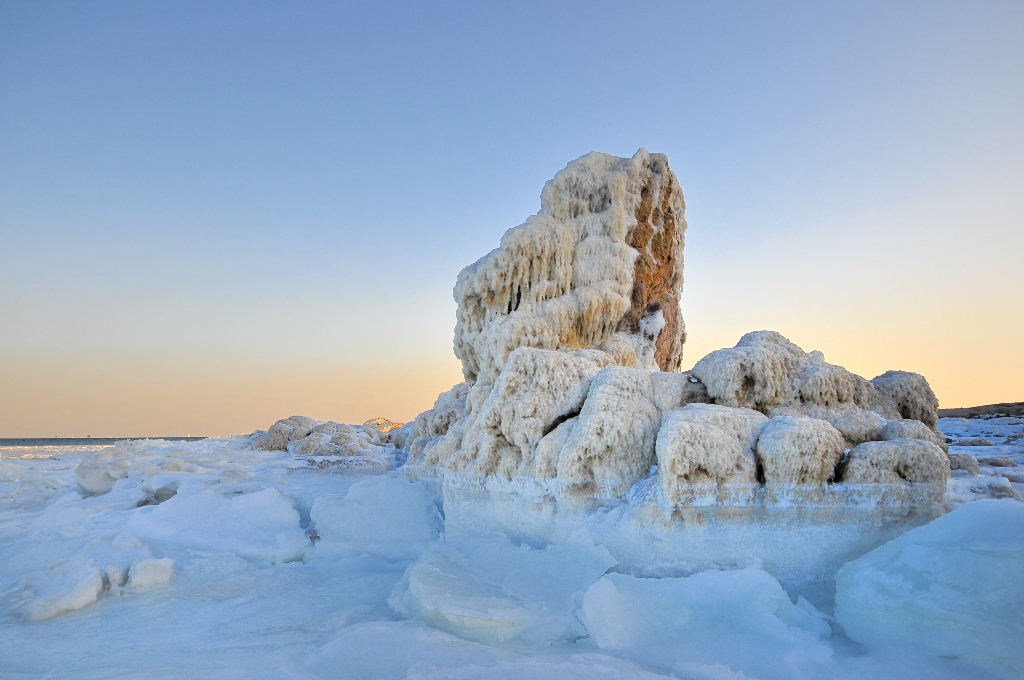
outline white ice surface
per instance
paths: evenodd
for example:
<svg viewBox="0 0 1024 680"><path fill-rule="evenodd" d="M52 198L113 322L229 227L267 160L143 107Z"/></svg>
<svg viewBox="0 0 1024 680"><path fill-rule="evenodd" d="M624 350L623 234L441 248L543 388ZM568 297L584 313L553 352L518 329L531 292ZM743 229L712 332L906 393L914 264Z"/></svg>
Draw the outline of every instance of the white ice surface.
<svg viewBox="0 0 1024 680"><path fill-rule="evenodd" d="M1005 678L1024 678L1024 503L1006 499L971 502L927 525L916 528L847 565L837 573L836 616L848 635L869 648L929 650L938 656L963 658Z"/></svg>
<svg viewBox="0 0 1024 680"><path fill-rule="evenodd" d="M245 450L237 438L187 443L149 442L106 447L98 457L82 449L4 449L0 474L0 678L98 678L165 678L557 678L681 678L695 680L793 678L970 680L988 677L1003 637L994 634L968 658L946 658L924 640L899 650L851 641L834 620L830 630L803 600L799 582L775 573L772 560L750 570L761 544L775 542L831 582L833 567L818 557L830 534L827 528L800 533L790 524L751 545L748 561L738 534L725 557L707 556L716 570L680 559L664 565L649 560L671 554L680 529L654 530L663 519L606 507L552 533L535 533L519 507L485 530L466 521L470 498L458 506L458 527L436 489L393 476L372 477L311 468L306 460L286 453ZM964 611L1009 592L1021 572L1017 563L994 550L961 601ZM1004 520L987 516L966 518L964 539ZM85 461L92 477L112 482L84 490L75 471ZM704 529L692 546L713 549L714 530ZM815 603L826 615L832 611L831 594L816 593ZM858 557L891 534L871 544L848 543ZM513 620L514 635L493 634L506 619ZM1010 612L1000 625L1003 633L1017 625Z"/></svg>

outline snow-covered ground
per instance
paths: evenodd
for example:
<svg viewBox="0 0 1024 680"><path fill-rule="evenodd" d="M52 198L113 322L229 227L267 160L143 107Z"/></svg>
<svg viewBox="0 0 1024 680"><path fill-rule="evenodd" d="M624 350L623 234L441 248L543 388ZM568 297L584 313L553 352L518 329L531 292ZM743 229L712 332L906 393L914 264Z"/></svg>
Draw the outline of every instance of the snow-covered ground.
<svg viewBox="0 0 1024 680"><path fill-rule="evenodd" d="M548 533L528 530L549 508L509 508L502 521L473 521L474 499L442 494L429 484L407 482L399 470L383 475L312 466L301 455L245 449L241 437L189 442L137 441L101 448L3 449L0 477L0 678L559 678L676 678L707 680L822 678L1020 678L1024 673L1024 503L1010 499L968 500L1024 491L1024 418L943 419L951 451L981 459L981 477L954 471L946 515L919 527L848 541L840 517L808 517L815 527L755 525L729 540L753 546L698 563L654 564L645 556L670 554L685 527L662 533L642 525L644 516L607 508ZM809 564L818 588L777 569L760 544L783 545L792 562ZM824 558L832 536L851 552L840 566ZM714 533L705 531L696 546L715 551Z"/></svg>

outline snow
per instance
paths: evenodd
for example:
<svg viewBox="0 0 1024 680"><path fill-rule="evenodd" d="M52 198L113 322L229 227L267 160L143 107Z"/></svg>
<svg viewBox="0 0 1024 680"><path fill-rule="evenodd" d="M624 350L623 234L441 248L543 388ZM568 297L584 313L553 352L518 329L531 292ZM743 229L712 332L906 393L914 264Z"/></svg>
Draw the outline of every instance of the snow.
<svg viewBox="0 0 1024 680"><path fill-rule="evenodd" d="M317 469L298 453L253 450L239 437L201 441L124 443L100 449L6 449L0 467L0 677L121 678L145 668L146 677L307 678L677 678L708 680L795 678L967 679L1012 676L1022 622L1020 502L1011 500L970 502L964 490L963 507L917 529L908 529L929 519L900 506L881 521L872 501L858 505L705 508L703 514L672 516L665 507L647 504L640 484L629 502L609 506L561 505L510 481L471 489L407 481L399 471L372 476L342 468ZM995 468L982 466L981 476L954 470L949 489L1014 488ZM934 594L910 579L891 589L893 571L909 564L929 575ZM1014 433L973 426L1011 457L1020 455ZM83 471L110 484L80 485ZM942 616L959 621L954 635ZM850 597L872 607L850 608Z"/></svg>

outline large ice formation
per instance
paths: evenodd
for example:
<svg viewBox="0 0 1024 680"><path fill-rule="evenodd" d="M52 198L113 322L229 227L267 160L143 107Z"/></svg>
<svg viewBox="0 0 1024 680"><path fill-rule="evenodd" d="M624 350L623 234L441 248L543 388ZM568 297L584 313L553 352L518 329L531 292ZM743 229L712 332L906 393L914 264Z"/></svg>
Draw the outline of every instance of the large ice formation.
<svg viewBox="0 0 1024 680"><path fill-rule="evenodd" d="M620 499L646 479L649 499L671 506L729 502L760 503L762 489L802 488L806 498L840 498L822 490L831 486L870 485L878 497L910 504L940 503L950 467L942 437L935 432L937 401L924 377L894 370L869 381L825 360L820 352L806 352L775 331L746 333L734 347L711 352L686 373L679 373L685 332L679 302L683 277L684 203L681 189L664 156L641 150L628 160L594 152L569 164L543 188L541 212L504 234L499 247L460 272L454 291L458 314L453 345L466 380L440 396L434 407L391 436L394 444L408 451L407 475L470 485L497 479L539 485L561 498ZM312 424L283 421L255 443L282 448L299 435L313 437ZM899 490L888 496L880 486Z"/></svg>
<svg viewBox="0 0 1024 680"><path fill-rule="evenodd" d="M1024 503L1006 499L971 502L924 526L912 530L843 567L836 576L836 616L849 636L871 649L927 649L937 656L956 657L978 664L998 677L1019 679L1024 673L1024 650L1019 642L1024 638L1024 586L1017 576L1024 567Z"/></svg>

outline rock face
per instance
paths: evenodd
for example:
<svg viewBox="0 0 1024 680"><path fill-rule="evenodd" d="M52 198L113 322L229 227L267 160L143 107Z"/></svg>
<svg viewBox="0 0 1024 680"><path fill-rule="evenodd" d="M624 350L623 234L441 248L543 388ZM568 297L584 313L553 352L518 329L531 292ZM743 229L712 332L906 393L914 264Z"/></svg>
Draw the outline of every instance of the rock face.
<svg viewBox="0 0 1024 680"><path fill-rule="evenodd" d="M504 234L500 246L461 272L453 293L458 306L454 345L466 380L440 396L432 409L389 436L407 451L406 474L474 484L495 479L540 484L548 493L590 498L619 498L643 488L671 506L785 497L785 487L802 487L801 498L836 496L823 490L837 483L941 486L950 472L942 438L935 431L937 402L926 380L917 374L891 371L870 381L828 362L820 352L806 352L775 331L746 333L734 347L711 352L688 373L678 373L685 334L678 303L683 279L684 205L681 189L664 156L641 151L628 159L593 153L574 161L544 186L540 213ZM286 423L268 436L276 439L307 430L308 422ZM925 497L907 492L897 498Z"/></svg>

